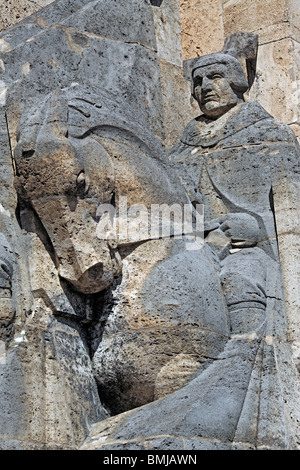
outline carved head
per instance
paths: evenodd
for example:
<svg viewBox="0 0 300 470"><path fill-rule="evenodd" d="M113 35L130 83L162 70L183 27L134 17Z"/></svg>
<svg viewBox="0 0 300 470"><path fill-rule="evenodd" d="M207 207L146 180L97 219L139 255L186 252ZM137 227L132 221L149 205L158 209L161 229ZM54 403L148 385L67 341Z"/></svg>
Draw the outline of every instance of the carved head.
<svg viewBox="0 0 300 470"><path fill-rule="evenodd" d="M201 57L195 63L192 70L192 95L197 101L202 112L207 116L214 119L219 117L243 100L243 94L249 88L242 67L238 60L229 54L220 53L216 53Z"/></svg>
<svg viewBox="0 0 300 470"><path fill-rule="evenodd" d="M68 138L68 117L71 112L68 105L67 96L54 94L44 100L34 114L34 118L26 120L26 113L21 124L18 142L15 152L15 158L17 173L15 184L22 206L23 218L20 217L22 225L30 231L36 232L51 250L60 277L68 281L81 293L92 294L107 287L119 271L119 266L116 261L114 250L105 240L98 239L96 235L97 223L96 213L99 203L109 203L112 196L113 178L109 160L100 144L91 138L75 139ZM34 222L34 226L28 228L24 225L34 218L40 222Z"/></svg>

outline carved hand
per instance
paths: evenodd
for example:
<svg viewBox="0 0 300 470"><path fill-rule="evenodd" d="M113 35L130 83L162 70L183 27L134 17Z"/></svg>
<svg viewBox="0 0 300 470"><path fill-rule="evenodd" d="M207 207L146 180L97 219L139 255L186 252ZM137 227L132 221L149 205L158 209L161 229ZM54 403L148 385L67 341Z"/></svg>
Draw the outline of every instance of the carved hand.
<svg viewBox="0 0 300 470"><path fill-rule="evenodd" d="M232 247L241 247L254 246L260 238L260 234L261 230L257 221L254 217L248 214L244 213L230 213L217 218L212 220L208 223L206 227L206 231L217 231L221 232L231 239Z"/></svg>

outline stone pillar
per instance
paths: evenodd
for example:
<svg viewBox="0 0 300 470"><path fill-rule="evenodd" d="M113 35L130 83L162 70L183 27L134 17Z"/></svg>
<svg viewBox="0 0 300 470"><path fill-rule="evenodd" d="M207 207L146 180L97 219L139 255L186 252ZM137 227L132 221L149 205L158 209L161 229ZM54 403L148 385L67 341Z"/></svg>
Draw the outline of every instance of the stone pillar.
<svg viewBox="0 0 300 470"><path fill-rule="evenodd" d="M223 6L224 34L228 36L238 31L245 31L259 34L259 47L257 61L257 69L256 80L249 99L256 100L277 119L291 126L298 138L300 137L299 118L300 63L299 58L300 49L299 42L300 37L298 28L300 17L300 6L298 0L254 0L250 2L245 0L224 0Z"/></svg>

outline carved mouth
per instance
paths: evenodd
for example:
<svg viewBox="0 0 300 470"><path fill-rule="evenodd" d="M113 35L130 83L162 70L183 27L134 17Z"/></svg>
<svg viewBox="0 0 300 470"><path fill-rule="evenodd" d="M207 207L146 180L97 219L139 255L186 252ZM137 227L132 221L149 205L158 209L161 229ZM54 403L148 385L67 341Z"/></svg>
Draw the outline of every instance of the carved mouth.
<svg viewBox="0 0 300 470"><path fill-rule="evenodd" d="M219 101L219 98L217 94L213 93L210 93L206 94L203 98L203 102L206 103L210 101Z"/></svg>

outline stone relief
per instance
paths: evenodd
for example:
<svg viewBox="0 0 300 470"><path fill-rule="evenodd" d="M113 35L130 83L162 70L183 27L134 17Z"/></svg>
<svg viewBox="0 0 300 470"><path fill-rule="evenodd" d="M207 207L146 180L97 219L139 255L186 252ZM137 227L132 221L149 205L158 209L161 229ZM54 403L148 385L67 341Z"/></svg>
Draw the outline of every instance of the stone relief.
<svg viewBox="0 0 300 470"><path fill-rule="evenodd" d="M131 448L135 445L145 448L155 435L161 445L178 445L182 438L192 448L204 449L287 448L293 447L293 415L297 410L290 411L291 420L285 421L286 410L281 401L281 393L287 394L287 387L281 381L288 368L287 364L291 351L286 344L286 311L277 238L278 222L275 210L281 211L278 196L282 175L287 171L291 184L298 185L299 144L289 127L276 121L256 102L245 102L243 96L249 87L240 63L232 54L221 52L196 59L192 69L192 94L198 103L202 114L188 124L179 142L171 150L169 158L171 166L178 174L193 204L203 204L205 217L205 246L212 250L208 254L218 276L226 307L226 329L222 332L227 339L223 350L212 362L206 363L182 389L123 417L111 421L112 431L103 430L101 423L83 448L109 448L104 439L111 439L116 447ZM206 328L210 330L209 299L206 303ZM205 291L203 284L199 284L197 296L200 300ZM133 433L140 438L129 442L125 437ZM104 444L93 444L93 439L103 438ZM187 436L197 436L197 443L190 440ZM150 417L155 415L155 421L149 426ZM169 444L160 435L168 436ZM286 165L286 159L293 164Z"/></svg>
<svg viewBox="0 0 300 470"><path fill-rule="evenodd" d="M244 102L243 95L249 88L239 61L229 54L220 53L202 57L195 63L192 72L193 94L203 114L191 122L186 129L178 144L171 150L171 160L176 163L187 187L190 198L204 204L206 224L206 241L218 254L220 261L220 278L230 315L230 329L233 334L257 331L265 325L267 301L268 297L280 299L283 295L275 280L277 253L272 182L269 167L270 154L279 156L278 141L284 141L290 145L293 157L298 158L298 146L294 136L287 127L276 123L257 102ZM274 145L278 152L274 154ZM272 272L268 276L268 268Z"/></svg>
<svg viewBox="0 0 300 470"><path fill-rule="evenodd" d="M126 109L105 94L95 96L78 86L50 95L34 114L24 115L15 154L17 175L15 185L20 197L21 225L34 232L44 241L58 274L56 292L45 292L57 315L70 315L62 301L63 295L70 298L74 289L79 293L80 307L72 308L74 316L91 325L89 329L90 345L94 372L105 406L115 414L149 402L177 389L222 350L227 338L227 320L218 280L206 254L208 248L189 251L182 231L164 238L145 229L137 240L133 230L124 239L111 237L110 225L101 239L97 235L97 225L101 224L98 208L110 204L116 209L117 218L121 218L120 197L125 196L131 218L136 219L141 206L150 212L153 206L179 207L180 212L189 202L186 191L170 166L162 147L152 133ZM82 315L82 305L88 301L92 307L90 316ZM33 227L28 227L28 220L38 219ZM203 293L198 300L199 285L203 286ZM187 283L182 283L182 275Z"/></svg>
<svg viewBox="0 0 300 470"><path fill-rule="evenodd" d="M255 47L247 58L247 79L238 57L251 35L238 33L238 44L229 38L222 51L195 59L191 68L192 95L202 114L189 122L178 142L167 152L158 118L163 114L144 105L154 92L146 77L130 91L134 104L126 99L125 84L118 94L123 72L118 71L116 90L89 86L89 80L47 88L25 106L26 83L15 80L8 95L6 119L13 149L16 222L8 213L0 240L0 339L7 348L5 365L0 363L0 391L9 404L0 410L1 448L53 449L58 448L103 449L299 449L299 378L289 339L287 297L281 238L289 228L287 219L282 215L299 185L299 143L289 127L277 121L256 102L244 98L253 79ZM145 51L135 54L158 74L152 48L154 35L148 28ZM87 22L89 2L76 15L78 23ZM150 19L150 4L156 8L167 2L140 2ZM203 216L203 239L198 242L196 222ZM82 52L88 43L81 35L80 64L87 60ZM170 209L156 218L149 217L157 207ZM192 221L187 227L180 216L188 212ZM124 216L127 230L114 231L114 223L123 228ZM140 115L137 105L141 93L144 102ZM102 12L103 2L95 2ZM38 41L46 41L41 31ZM18 287L28 272L28 280Z"/></svg>

